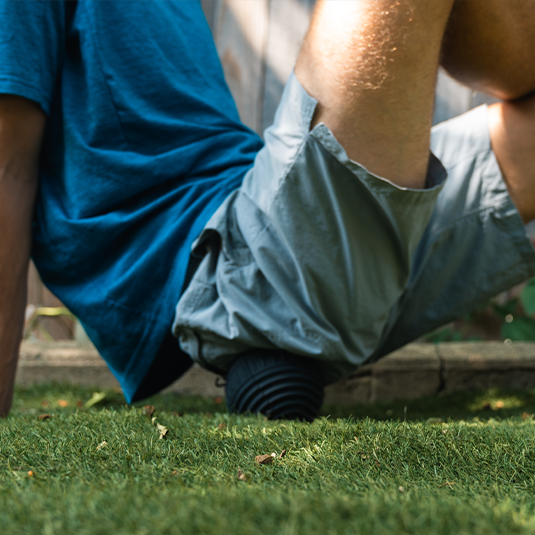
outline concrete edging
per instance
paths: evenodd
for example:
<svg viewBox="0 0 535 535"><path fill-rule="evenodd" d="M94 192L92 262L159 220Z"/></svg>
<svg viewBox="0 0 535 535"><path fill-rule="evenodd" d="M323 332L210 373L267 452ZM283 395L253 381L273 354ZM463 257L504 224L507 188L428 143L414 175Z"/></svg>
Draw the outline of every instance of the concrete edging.
<svg viewBox="0 0 535 535"><path fill-rule="evenodd" d="M399 399L412 399L427 395L464 390L495 387L511 389L524 389L535 388L535 343L519 342L508 344L497 342L473 342L475 343L410 344L376 363L364 366L351 376L326 389L326 403L361 404ZM17 384L24 386L52 381L106 388L118 388L119 384L93 346L89 345L80 345L75 342L39 343L22 342L19 365L16 380ZM166 392L214 397L224 395L224 389L215 385L216 375L195 365L190 371L168 388Z"/></svg>

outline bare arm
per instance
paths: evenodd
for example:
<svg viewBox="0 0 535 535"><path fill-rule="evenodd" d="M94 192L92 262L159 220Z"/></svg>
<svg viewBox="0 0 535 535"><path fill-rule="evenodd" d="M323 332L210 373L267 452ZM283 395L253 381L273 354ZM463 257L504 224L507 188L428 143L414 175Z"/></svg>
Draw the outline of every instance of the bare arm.
<svg viewBox="0 0 535 535"><path fill-rule="evenodd" d="M27 281L27 274L31 245L31 227L33 210L38 180L38 161L41 143L46 117L39 107L29 100L17 96L0 95L0 416L7 415L12 405L13 390L26 301Z"/></svg>

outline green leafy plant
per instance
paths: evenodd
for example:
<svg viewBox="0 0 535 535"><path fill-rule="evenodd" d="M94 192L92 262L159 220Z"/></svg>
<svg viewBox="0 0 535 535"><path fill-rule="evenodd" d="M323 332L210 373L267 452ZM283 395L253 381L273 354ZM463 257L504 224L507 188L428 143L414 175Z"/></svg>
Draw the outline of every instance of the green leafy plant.
<svg viewBox="0 0 535 535"><path fill-rule="evenodd" d="M513 341L535 341L535 276L522 285L519 292L512 292L519 295L510 297L505 300L493 299L451 324L425 336L424 340L431 343L492 340Z"/></svg>

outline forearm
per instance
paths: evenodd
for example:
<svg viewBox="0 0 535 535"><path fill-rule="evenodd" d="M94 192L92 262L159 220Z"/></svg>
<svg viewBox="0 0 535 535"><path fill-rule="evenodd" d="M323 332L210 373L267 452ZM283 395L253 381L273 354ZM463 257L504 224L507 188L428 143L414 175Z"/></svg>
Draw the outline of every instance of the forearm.
<svg viewBox="0 0 535 535"><path fill-rule="evenodd" d="M0 227L1 231L0 248L0 415L5 415L10 409L23 323L26 300L26 283L31 244L31 221L37 181L32 177L27 177L19 182L12 178L0 175Z"/></svg>
<svg viewBox="0 0 535 535"><path fill-rule="evenodd" d="M0 96L0 416L7 415L11 406L26 300L26 279L31 246L31 233L33 210L37 188L38 160L45 117L41 110L33 103L21 98L9 96Z"/></svg>

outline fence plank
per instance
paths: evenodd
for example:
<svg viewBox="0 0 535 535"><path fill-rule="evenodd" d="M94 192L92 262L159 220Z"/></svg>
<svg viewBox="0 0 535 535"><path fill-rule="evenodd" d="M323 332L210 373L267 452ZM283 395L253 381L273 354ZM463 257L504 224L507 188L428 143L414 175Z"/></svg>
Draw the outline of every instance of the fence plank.
<svg viewBox="0 0 535 535"><path fill-rule="evenodd" d="M64 305L61 302L42 282L34 264L30 262L28 273L28 283L27 304L37 307L43 306L46 307L60 307ZM72 338L73 334L74 325L72 320L65 318L42 318L40 322L53 339L57 340L62 339L68 339Z"/></svg>
<svg viewBox="0 0 535 535"><path fill-rule="evenodd" d="M27 303L32 304L37 306L43 304L44 304L44 286L40 278L36 268L33 262L30 262L27 281L28 285L27 296Z"/></svg>
<svg viewBox="0 0 535 535"><path fill-rule="evenodd" d="M262 99L264 80L264 60L266 41L269 22L269 0L214 0L212 31L225 74L226 80L233 95L242 121L255 131L260 131L262 126Z"/></svg>
<svg viewBox="0 0 535 535"><path fill-rule="evenodd" d="M214 17L216 4L215 0L201 0L201 5L205 15L207 22L211 30L213 27Z"/></svg>
<svg viewBox="0 0 535 535"><path fill-rule="evenodd" d="M460 84L450 77L440 68L437 83L434 118L432 124L436 124L454 117L468 111L472 107L472 91L468 88Z"/></svg>
<svg viewBox="0 0 535 535"><path fill-rule="evenodd" d="M491 104L500 100L481 92L475 92L457 82L446 74L444 70L440 69L437 83L435 109L433 124L436 124L454 117L482 104Z"/></svg>
<svg viewBox="0 0 535 535"><path fill-rule="evenodd" d="M294 67L304 37L307 31L316 0L270 0L269 11L269 28L266 48L264 97L262 119L262 130L271 125L285 85Z"/></svg>

